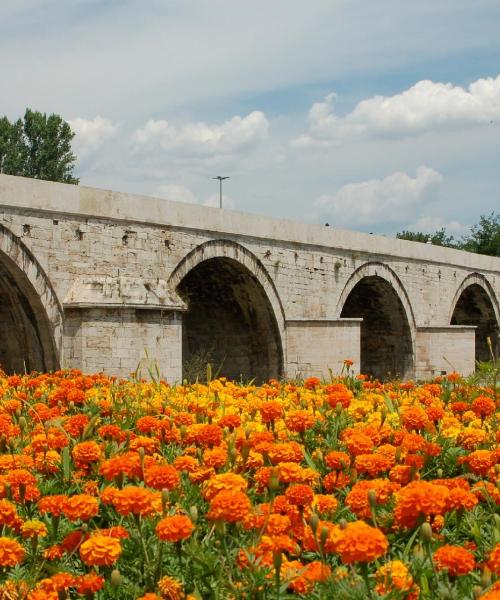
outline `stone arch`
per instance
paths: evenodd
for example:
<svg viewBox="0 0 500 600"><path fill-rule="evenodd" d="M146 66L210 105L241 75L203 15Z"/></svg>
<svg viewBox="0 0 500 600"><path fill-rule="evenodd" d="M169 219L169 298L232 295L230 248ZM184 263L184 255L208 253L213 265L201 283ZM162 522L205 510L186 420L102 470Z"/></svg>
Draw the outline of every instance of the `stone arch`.
<svg viewBox="0 0 500 600"><path fill-rule="evenodd" d="M285 332L285 322L283 308L274 283L262 264L252 252L235 242L223 239L206 242L193 249L174 270L169 280L170 287L178 292L188 305L188 309L183 318L183 366L184 376L202 375L207 361L213 365L215 372L233 379L255 379L259 381L279 377L283 374Z"/></svg>
<svg viewBox="0 0 500 600"><path fill-rule="evenodd" d="M450 309L448 322L453 325L472 325L476 327L475 334L475 360L488 361L491 357L487 341L488 336L492 343L494 352L498 356L500 349L499 331L500 327L500 313L499 304L492 286L484 275L474 272L465 277L455 293Z"/></svg>
<svg viewBox="0 0 500 600"><path fill-rule="evenodd" d="M46 274L30 250L6 227L0 224L0 364L7 372L42 371L50 371L59 368L59 361L62 339L62 308Z"/></svg>
<svg viewBox="0 0 500 600"><path fill-rule="evenodd" d="M378 378L384 378L390 375L408 379L414 375L415 340L416 326L412 306L403 285L395 272L383 263L371 262L361 266L351 276L344 287L337 306L337 317L342 318L362 318L360 343L361 371Z"/></svg>

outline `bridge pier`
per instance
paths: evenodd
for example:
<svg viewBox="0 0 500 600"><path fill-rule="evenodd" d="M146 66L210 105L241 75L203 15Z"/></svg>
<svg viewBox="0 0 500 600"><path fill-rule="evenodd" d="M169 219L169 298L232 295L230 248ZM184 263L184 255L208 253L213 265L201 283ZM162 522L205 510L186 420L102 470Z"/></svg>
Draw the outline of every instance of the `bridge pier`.
<svg viewBox="0 0 500 600"><path fill-rule="evenodd" d="M120 277L114 278L93 277L80 279L75 282L67 296L65 302L63 366L81 369L86 372L102 372L127 377L134 373L141 377L163 378L169 381L180 381L182 377L182 313L186 308L181 299L168 290L164 281L151 282Z"/></svg>

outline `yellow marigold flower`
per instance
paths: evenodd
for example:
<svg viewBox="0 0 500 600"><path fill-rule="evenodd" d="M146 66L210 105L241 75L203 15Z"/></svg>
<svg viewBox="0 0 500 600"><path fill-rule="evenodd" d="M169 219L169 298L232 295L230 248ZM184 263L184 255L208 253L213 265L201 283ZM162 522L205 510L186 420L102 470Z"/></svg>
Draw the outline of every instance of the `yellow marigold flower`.
<svg viewBox="0 0 500 600"><path fill-rule="evenodd" d="M46 525L42 522L38 520L27 520L21 527L21 533L23 538L27 539L43 537L47 535L48 531Z"/></svg>

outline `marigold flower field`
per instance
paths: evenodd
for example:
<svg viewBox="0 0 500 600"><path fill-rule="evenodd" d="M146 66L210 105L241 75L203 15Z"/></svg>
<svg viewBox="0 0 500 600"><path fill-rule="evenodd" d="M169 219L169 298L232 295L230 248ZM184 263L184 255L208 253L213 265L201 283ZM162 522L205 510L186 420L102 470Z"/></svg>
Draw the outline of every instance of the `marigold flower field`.
<svg viewBox="0 0 500 600"><path fill-rule="evenodd" d="M162 381L126 381L74 371L8 377L0 374L0 598L33 600L75 598L164 600L197 599L349 599L384 598L388 600L500 598L500 520L498 402L495 389L473 385L454 373L424 384L393 382L383 384L350 374L348 361L343 375L326 382L312 377L300 383L271 381L261 386L235 384L224 379L173 387Z"/></svg>

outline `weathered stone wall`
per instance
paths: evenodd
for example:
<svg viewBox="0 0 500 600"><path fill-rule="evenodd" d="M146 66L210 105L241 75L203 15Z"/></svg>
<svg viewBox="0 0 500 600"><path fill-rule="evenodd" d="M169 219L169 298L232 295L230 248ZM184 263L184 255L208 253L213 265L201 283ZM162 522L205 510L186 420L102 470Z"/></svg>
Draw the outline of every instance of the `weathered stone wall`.
<svg viewBox="0 0 500 600"><path fill-rule="evenodd" d="M493 333L499 322L500 259L389 238L265 218L218 209L0 175L0 255L15 266L18 283L35 312L43 347L50 345L48 331L53 338L53 354L60 364L127 375L146 354L157 359L163 375L175 380L181 377L182 319L191 325L191 345L196 345L196 336L219 329L221 346L226 348L233 377L238 370L248 377L250 369L259 375L328 373L328 366L338 371L345 357L371 365L365 356L374 331L389 363L388 342L374 324L385 322L394 343L391 356L403 352L405 358L393 367L403 375L421 377L453 368L469 372L474 366L474 329L451 327L455 307L465 289L474 284L484 291ZM242 337L236 340L229 335L231 319L241 324ZM207 279L191 275L200 264L202 273L208 261L213 261ZM192 306L199 309L189 316L189 281L196 290ZM369 292L375 291L376 302L362 301ZM366 326L342 317L364 317ZM403 350L395 348L400 337L406 339ZM470 325L461 319L455 320L459 326ZM369 335L362 335L370 321ZM144 307L150 316L140 315ZM411 349L411 366L407 356Z"/></svg>

